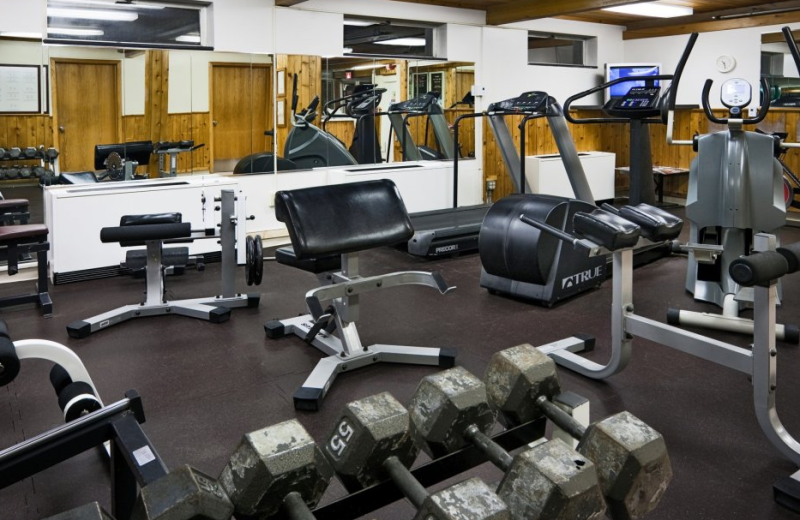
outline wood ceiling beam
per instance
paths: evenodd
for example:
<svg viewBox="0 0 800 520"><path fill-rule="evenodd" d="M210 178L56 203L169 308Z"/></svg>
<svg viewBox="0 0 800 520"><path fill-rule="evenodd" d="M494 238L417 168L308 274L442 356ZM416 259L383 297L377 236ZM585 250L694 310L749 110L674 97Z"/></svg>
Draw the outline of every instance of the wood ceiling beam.
<svg viewBox="0 0 800 520"><path fill-rule="evenodd" d="M787 43L782 32L777 33L768 33L762 34L761 40L762 44L769 43ZM800 41L800 31L796 30L791 32L795 41Z"/></svg>
<svg viewBox="0 0 800 520"><path fill-rule="evenodd" d="M750 7L716 11L669 19L647 20L627 24L627 29L623 34L623 39L627 40L686 34L694 32L710 32L750 27L755 27L800 22L800 0L786 1L754 5ZM757 13L775 11L773 14L760 15Z"/></svg>
<svg viewBox="0 0 800 520"><path fill-rule="evenodd" d="M275 0L275 6L284 7L289 7L302 3L306 2L308 0Z"/></svg>
<svg viewBox="0 0 800 520"><path fill-rule="evenodd" d="M499 25L516 22L585 12L610 7L641 3L649 0L515 0L509 2L487 7L487 24L492 25Z"/></svg>

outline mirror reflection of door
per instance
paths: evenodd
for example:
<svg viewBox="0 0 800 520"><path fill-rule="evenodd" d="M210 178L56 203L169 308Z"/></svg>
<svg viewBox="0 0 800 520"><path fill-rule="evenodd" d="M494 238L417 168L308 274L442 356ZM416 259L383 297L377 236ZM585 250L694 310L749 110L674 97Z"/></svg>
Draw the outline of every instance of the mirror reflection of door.
<svg viewBox="0 0 800 520"><path fill-rule="evenodd" d="M264 133L272 128L271 101L271 85L270 66L265 64L235 63L211 63L210 97L212 154L211 161L212 172L231 172L239 160L253 153L271 151L271 138Z"/></svg>
<svg viewBox="0 0 800 520"><path fill-rule="evenodd" d="M98 144L118 143L122 134L121 127L121 77L119 61L79 60L69 60L54 58L52 62L53 78L55 132L61 170L66 172L94 170L94 147Z"/></svg>

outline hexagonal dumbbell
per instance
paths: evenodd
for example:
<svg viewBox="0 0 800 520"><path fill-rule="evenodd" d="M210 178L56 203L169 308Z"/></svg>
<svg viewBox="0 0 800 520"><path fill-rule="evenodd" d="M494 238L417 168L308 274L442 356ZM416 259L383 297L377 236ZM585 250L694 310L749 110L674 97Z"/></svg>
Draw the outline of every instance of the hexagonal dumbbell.
<svg viewBox="0 0 800 520"><path fill-rule="evenodd" d="M544 416L579 442L578 451L595 463L611 515L619 519L639 518L656 507L672 477L671 465L663 437L656 431L628 412L621 412L585 427L551 401L552 397L561 393L555 363L541 351L527 343L493 354L484 376L489 401L497 408L507 423L524 423Z"/></svg>
<svg viewBox="0 0 800 520"><path fill-rule="evenodd" d="M24 158L28 159L32 159L36 158L37 154L37 149L34 147L26 147L23 151L22 153Z"/></svg>
<svg viewBox="0 0 800 520"><path fill-rule="evenodd" d="M114 520L112 516L105 511L97 502L95 502L49 517L43 520Z"/></svg>
<svg viewBox="0 0 800 520"><path fill-rule="evenodd" d="M235 507L235 514L254 518L269 519L284 510L293 520L314 519L310 509L319 502L333 475L333 470L313 439L297 420L290 420L245 435L220 475L219 480Z"/></svg>
<svg viewBox="0 0 800 520"><path fill-rule="evenodd" d="M431 495L414 477L408 469L415 459L419 450L414 441L413 427L407 410L389 393L382 393L361 400L349 403L329 437L323 451L335 470L347 485L371 486L383 480L391 479L418 511L414 520L498 520L511 518L507 507L493 491L480 479L472 478L449 487Z"/></svg>
<svg viewBox="0 0 800 520"><path fill-rule="evenodd" d="M587 519L598 520L605 517L606 506L594 464L559 440L548 441L526 450L513 457L487 435L494 425L496 414L487 401L485 385L480 379L460 366L424 378L419 384L410 404L410 415L416 431L423 441L423 449L434 458L474 444L488 459L505 473L497 492L509 507L513 517L519 519L535 518L540 520L563 519Z"/></svg>
<svg viewBox="0 0 800 520"><path fill-rule="evenodd" d="M183 466L152 482L142 488L131 515L131 520L229 520L233 514L234 507L224 490L215 479L188 466Z"/></svg>
<svg viewBox="0 0 800 520"><path fill-rule="evenodd" d="M5 148L1 147L0 148L0 160L6 159L7 151Z"/></svg>
<svg viewBox="0 0 800 520"><path fill-rule="evenodd" d="M19 173L20 169L18 165L15 165L8 168L6 178L11 179L15 179L19 177Z"/></svg>
<svg viewBox="0 0 800 520"><path fill-rule="evenodd" d="M8 156L12 159L17 159L21 156L22 152L22 150L18 147L13 147L7 151Z"/></svg>
<svg viewBox="0 0 800 520"><path fill-rule="evenodd" d="M19 171L19 174L21 178L30 178L32 174L32 170L30 167L26 166L22 166Z"/></svg>

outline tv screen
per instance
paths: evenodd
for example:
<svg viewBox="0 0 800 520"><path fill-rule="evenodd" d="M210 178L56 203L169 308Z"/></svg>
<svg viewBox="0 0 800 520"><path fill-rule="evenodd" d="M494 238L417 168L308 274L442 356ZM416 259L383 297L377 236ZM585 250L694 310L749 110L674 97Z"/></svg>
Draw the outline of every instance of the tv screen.
<svg viewBox="0 0 800 520"><path fill-rule="evenodd" d="M646 86L646 77L659 75L661 67L657 64L606 64L606 83L619 78L625 78L629 77L633 80L619 83L607 89L606 97L615 98L623 96L632 88L636 86ZM658 86L658 80L651 81L651 85Z"/></svg>

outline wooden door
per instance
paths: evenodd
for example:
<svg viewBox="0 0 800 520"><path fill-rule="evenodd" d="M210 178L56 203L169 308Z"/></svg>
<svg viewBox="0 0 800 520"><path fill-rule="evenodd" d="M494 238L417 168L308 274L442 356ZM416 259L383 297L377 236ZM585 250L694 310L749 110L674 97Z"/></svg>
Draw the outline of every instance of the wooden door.
<svg viewBox="0 0 800 520"><path fill-rule="evenodd" d="M60 154L59 160L61 171L77 171L94 170L94 147L98 144L107 144L118 143L122 134L121 127L121 87L119 61L64 60L54 59L52 64L54 101L55 137Z"/></svg>
<svg viewBox="0 0 800 520"><path fill-rule="evenodd" d="M211 63L211 110L212 172L232 171L237 161L249 154L272 150L273 139L265 135L265 131L272 130L273 123L271 113L271 78L269 65L260 64Z"/></svg>

